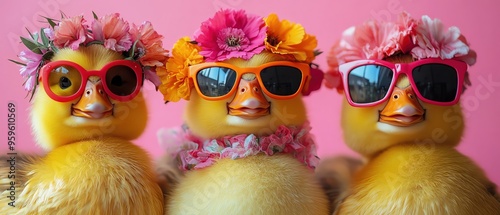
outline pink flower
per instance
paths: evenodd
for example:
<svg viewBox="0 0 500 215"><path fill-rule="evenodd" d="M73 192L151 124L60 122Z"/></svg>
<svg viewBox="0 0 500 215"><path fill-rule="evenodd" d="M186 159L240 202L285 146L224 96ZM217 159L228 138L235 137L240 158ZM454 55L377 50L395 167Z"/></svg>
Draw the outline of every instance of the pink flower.
<svg viewBox="0 0 500 215"><path fill-rule="evenodd" d="M349 62L362 59L382 59L385 57L385 53L393 51L388 48L387 35L391 32L389 31L393 26L385 23L381 24L373 21L369 21L359 26L354 26L347 29L343 32L340 40L335 43L330 51L329 55L327 57L327 61L330 68L325 75L325 86L331 88L336 88L339 90L343 89L338 68L339 65Z"/></svg>
<svg viewBox="0 0 500 215"><path fill-rule="evenodd" d="M477 53L473 50L469 48L469 52L465 55L457 55L456 58L465 62L469 65L471 66L475 64L477 57ZM459 38L462 42L468 46L469 46L469 44L466 39L462 34Z"/></svg>
<svg viewBox="0 0 500 215"><path fill-rule="evenodd" d="M151 82L157 87L161 85L161 81L159 77L154 69L150 67L147 67L143 69L145 79L150 81Z"/></svg>
<svg viewBox="0 0 500 215"><path fill-rule="evenodd" d="M246 60L250 59L252 56L261 52L266 48L264 42L267 28L262 18L258 16L251 15L247 15L244 10L232 10L226 9L218 12L214 15L214 17L202 23L200 29L195 33L194 38L202 48L200 54L206 57L206 62L221 61L232 58L242 58Z"/></svg>
<svg viewBox="0 0 500 215"><path fill-rule="evenodd" d="M434 58L439 57L443 59L450 59L454 58L462 60L470 65L475 64L476 53L470 49L465 39L461 34L458 28L454 27L445 30L443 25L438 19L432 20L427 16L423 16L421 20L416 20L410 17L408 13L402 13L397 22L380 22L370 21L358 26L349 28L343 32L341 39L334 44L327 58L328 60L329 70L325 75L325 86L331 88L336 88L340 93L343 89L341 78L338 69L339 65L349 62L362 59L383 59L399 53L406 54L411 54L415 59Z"/></svg>
<svg viewBox="0 0 500 215"><path fill-rule="evenodd" d="M305 91L303 91L302 95L306 96L310 94L313 91L319 90L321 87L323 82L324 76L324 72L318 67L311 67L310 71L311 79L309 83L308 89Z"/></svg>
<svg viewBox="0 0 500 215"><path fill-rule="evenodd" d="M37 77L35 76L29 76L25 81L23 87L24 85L25 90L29 90L27 91L33 90L37 82Z"/></svg>
<svg viewBox="0 0 500 215"><path fill-rule="evenodd" d="M412 35L415 35L417 26L419 22L411 17L405 12L400 14L399 18L397 22L393 24L386 23L386 25L390 25L390 33L386 36L388 37L385 42L383 49L385 56L391 56L397 52L408 53L415 47L415 40Z"/></svg>
<svg viewBox="0 0 500 215"><path fill-rule="evenodd" d="M84 43L87 39L86 34L87 36L87 26L83 24L85 23L85 19L81 16L76 16L74 17L62 19L58 25L54 27L54 38L53 42L56 47L61 48L65 47L69 47L74 50L77 50L80 44Z"/></svg>
<svg viewBox="0 0 500 215"><path fill-rule="evenodd" d="M20 72L21 76L27 78L25 83L24 84L24 88L29 91L33 89L36 84L36 81L38 69L41 65L43 57L43 55L35 53L29 50L25 51L21 51L19 55L19 57L26 65L21 67Z"/></svg>
<svg viewBox="0 0 500 215"><path fill-rule="evenodd" d="M468 45L461 40L461 35L460 30L456 27L451 27L447 30L444 29L444 25L437 19L432 20L429 16L422 16L422 22L417 29L416 41L418 46L413 49L412 52L413 56L419 59L424 58L435 58L439 57L443 59L450 59L459 56L463 56L468 54L470 49L469 49Z"/></svg>
<svg viewBox="0 0 500 215"><path fill-rule="evenodd" d="M113 14L107 15L100 18L92 23L92 32L94 40L102 41L105 47L112 50L119 52L124 51L128 51L132 45L132 40L129 31L130 28L128 23L121 18L120 18L118 12Z"/></svg>
<svg viewBox="0 0 500 215"><path fill-rule="evenodd" d="M42 30L49 40L53 40L55 35L54 34L54 30L51 28L43 28Z"/></svg>
<svg viewBox="0 0 500 215"><path fill-rule="evenodd" d="M139 56L139 60L143 66L163 66L166 60L168 55L168 51L163 48L162 41L163 37L154 30L152 24L149 22L143 22L138 28L134 23L130 30L131 38L133 42L138 41L136 47L143 52Z"/></svg>

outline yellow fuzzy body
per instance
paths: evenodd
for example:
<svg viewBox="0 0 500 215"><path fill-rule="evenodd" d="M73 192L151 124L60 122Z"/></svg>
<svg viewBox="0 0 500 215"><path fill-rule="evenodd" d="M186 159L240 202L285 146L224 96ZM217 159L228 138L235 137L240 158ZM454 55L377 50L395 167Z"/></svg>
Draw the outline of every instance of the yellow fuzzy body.
<svg viewBox="0 0 500 215"><path fill-rule="evenodd" d="M147 109L142 93L127 103L110 100L114 107L112 116L95 119L83 118L72 115L72 105L78 101L60 102L52 100L44 91L41 82L34 97L31 113L32 127L38 144L48 150L46 156L25 168L28 173L24 190L17 192L16 207L6 207L6 203L1 202L2 214L38 214L43 215L54 214L163 214L164 205L162 192L157 183L150 157L145 151L130 141L140 136L145 128L147 120ZM99 45L93 45L89 47L81 47L76 51L65 49L59 51L52 60L67 60L77 63L88 70L96 70L113 60L122 59L122 56ZM5 201L5 194L0 201Z"/></svg>
<svg viewBox="0 0 500 215"><path fill-rule="evenodd" d="M230 214L255 215L274 214L278 215L301 214L328 214L328 204L324 193L314 181L312 171L289 155L276 155L272 156L258 155L237 160L225 159L219 160L217 164L201 170L187 172L185 177L174 191L169 210L170 214Z"/></svg>
<svg viewBox="0 0 500 215"><path fill-rule="evenodd" d="M385 107L386 103L372 107L357 108L351 106L344 100L342 112L342 126L346 143L350 147L368 158L367 164L354 176L348 196L341 204L336 214L342 215L359 214L381 215L390 214L427 214L431 215L450 214L500 214L500 203L494 196L491 190L495 187L480 168L471 160L457 151L454 147L458 145L463 134L464 124L460 104L449 106L433 105L421 102L420 104L425 111L425 119L421 122L406 127L394 126L378 121L379 112ZM409 86L409 80L405 77L398 79L398 87L404 87Z"/></svg>
<svg viewBox="0 0 500 215"><path fill-rule="evenodd" d="M320 215L329 213L328 198L314 177L313 170L309 169L290 154L278 154L272 156L260 155L237 159L221 159L211 166L198 170L193 170L186 172L185 176L173 190L167 206L168 214L246 214L250 215L267 214L283 214ZM300 96L285 100L277 100L266 97L271 105L270 114L256 119L248 120L238 117L228 115L227 105L233 98L220 101L208 101L203 99L193 90L185 112L186 123L194 134L203 138L216 138L228 135L244 134L267 135L274 133L279 125L296 126L302 125L307 119L305 106ZM227 62L242 67L253 66L276 60L280 60L279 55L261 53L246 61L241 59L232 59Z"/></svg>
<svg viewBox="0 0 500 215"><path fill-rule="evenodd" d="M19 214L100 214L104 215L113 214L162 214L162 194L155 182L155 177L148 161L148 155L140 148L130 142L115 138L103 138L103 139L78 142L56 148L40 161L31 166L32 172L28 175L29 179L24 190L19 196L16 206L20 208Z"/></svg>
<svg viewBox="0 0 500 215"><path fill-rule="evenodd" d="M349 197L342 203L338 214L368 214L373 215L398 214L421 214L438 215L442 214L473 215L500 214L500 203L487 190L486 184L489 183L482 170L477 167L472 161L455 150L447 147L424 145L399 145L390 148L371 160L354 178L352 190Z"/></svg>

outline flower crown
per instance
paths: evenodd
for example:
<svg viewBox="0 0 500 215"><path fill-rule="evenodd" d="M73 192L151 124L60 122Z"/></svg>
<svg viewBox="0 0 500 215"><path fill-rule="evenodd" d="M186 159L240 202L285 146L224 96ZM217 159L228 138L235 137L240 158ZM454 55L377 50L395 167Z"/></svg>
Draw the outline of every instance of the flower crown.
<svg viewBox="0 0 500 215"><path fill-rule="evenodd" d="M34 92L38 83L38 78L41 67L51 60L52 56L60 49L65 48L70 48L74 50L78 50L80 46L88 46L94 44L100 44L111 50L121 53L126 59L137 61L142 65L145 79L150 81L157 86L161 83L153 68L157 66L163 66L168 55L168 51L162 48L162 41L163 36L159 35L153 28L151 22L143 22L139 27L134 24L130 25L116 13L100 17L93 13L94 19L90 25L87 25L83 15L70 17L63 14L60 21L49 18L45 18L51 27L43 28L38 32L31 33L28 29L30 38L21 37L21 41L29 50L21 51L19 57L23 62L11 60L13 62L21 65L20 74L26 79L23 85L26 90Z"/></svg>
<svg viewBox="0 0 500 215"><path fill-rule="evenodd" d="M225 9L217 12L214 17L204 21L194 35L194 40L184 37L177 41L172 48L172 55L167 61L165 67L157 67L157 73L162 83L158 89L164 94L165 101L178 101L182 98L188 101L193 84L188 76L189 66L205 62L216 62L234 58L241 58L247 60L256 54L266 51L284 56L286 60L311 63L320 52L316 51L317 41L315 37L306 33L301 25L285 20L280 21L276 14L271 14L265 18L248 14L243 10L235 10ZM310 91L320 89L323 74L321 70L313 68L311 72L313 77L309 86Z"/></svg>
<svg viewBox="0 0 500 215"><path fill-rule="evenodd" d="M402 12L396 22L382 22L368 21L361 25L351 27L344 31L341 38L333 46L327 58L329 67L329 70L325 76L325 86L331 88L336 88L341 91L343 89L338 68L340 64L362 59L382 59L400 54L410 54L415 59L433 58L450 59L458 59L463 61L472 66L476 60L476 53L469 46L465 38L457 27L451 27L446 30L440 20L431 18L424 15L420 20L412 19L408 13Z"/></svg>

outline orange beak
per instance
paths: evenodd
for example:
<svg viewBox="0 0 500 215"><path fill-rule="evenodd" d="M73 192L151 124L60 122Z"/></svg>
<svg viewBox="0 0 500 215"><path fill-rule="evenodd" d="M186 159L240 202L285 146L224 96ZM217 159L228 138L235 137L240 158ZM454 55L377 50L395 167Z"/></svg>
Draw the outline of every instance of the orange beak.
<svg viewBox="0 0 500 215"><path fill-rule="evenodd" d="M270 104L264 96L262 92L261 88L256 78L252 80L246 80L246 78L242 78L240 81L237 92L234 98L228 105L229 115L241 117L247 119L256 119L263 116L269 115L270 111Z"/></svg>
<svg viewBox="0 0 500 215"><path fill-rule="evenodd" d="M86 85L86 88L84 93L78 102L72 106L72 115L92 119L98 119L107 117L112 115L113 111L113 105L104 91L102 84L100 80L96 81L92 81L89 79Z"/></svg>
<svg viewBox="0 0 500 215"><path fill-rule="evenodd" d="M419 103L411 86L409 86L404 89L402 89L395 87L391 96L387 104L381 112L380 111L379 121L396 126L402 126L404 127L413 125L418 123L424 120L425 112L423 108Z"/></svg>

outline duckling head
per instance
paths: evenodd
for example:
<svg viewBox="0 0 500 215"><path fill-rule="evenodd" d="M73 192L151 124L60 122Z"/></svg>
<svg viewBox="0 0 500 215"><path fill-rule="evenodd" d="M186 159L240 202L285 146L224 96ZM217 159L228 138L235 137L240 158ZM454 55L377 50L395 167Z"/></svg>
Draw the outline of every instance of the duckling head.
<svg viewBox="0 0 500 215"><path fill-rule="evenodd" d="M273 133L280 125L295 126L301 125L307 121L306 109L301 94L291 98L283 99L275 99L270 97L264 93L256 77L257 71L254 73L247 73L243 74L240 80L235 82L237 89L234 94L226 99L214 101L210 101L203 98L194 90L191 92L190 99L187 105L184 116L186 123L193 133L201 137L208 138L214 138L228 135L245 134L265 135ZM246 68L259 66L266 63L285 60L282 55L267 52L263 52L254 56L248 60L244 60L240 58L232 58L223 62L242 68Z"/></svg>
<svg viewBox="0 0 500 215"><path fill-rule="evenodd" d="M439 146L447 146L452 147L457 146L463 134L464 126L462 111L459 103L449 106L435 105L423 102L415 95L416 88L410 84L409 78L404 75L400 75L389 99L385 102L376 106L366 107L352 107L345 98L342 105L341 124L344 134L344 139L347 145L357 152L367 156L371 156L380 152L392 146L400 144L411 144L429 148ZM402 55L387 58L384 60L395 63L406 63L414 61L411 55Z"/></svg>
<svg viewBox="0 0 500 215"><path fill-rule="evenodd" d="M141 92L131 100L123 102L110 98L103 88L103 80L97 76L90 76L87 81L82 79L78 70L67 66L62 72L53 72L45 83L49 83L48 89L58 95L66 95L77 91L82 84L84 88L82 95L75 99L66 102L56 101L48 95L43 85L44 81L40 81L40 85L35 93L30 115L34 134L39 145L48 150L74 142L107 137L113 137L131 140L139 137L145 128L147 119L147 108ZM81 47L77 50L66 48L57 51L50 61L69 61L77 64L87 71L101 70L105 65L116 60L123 60L123 55L108 49L101 45L91 45L86 47ZM135 83L136 78L127 73L123 67L112 67L115 71L106 73L106 79L112 80L106 86L118 88Z"/></svg>

